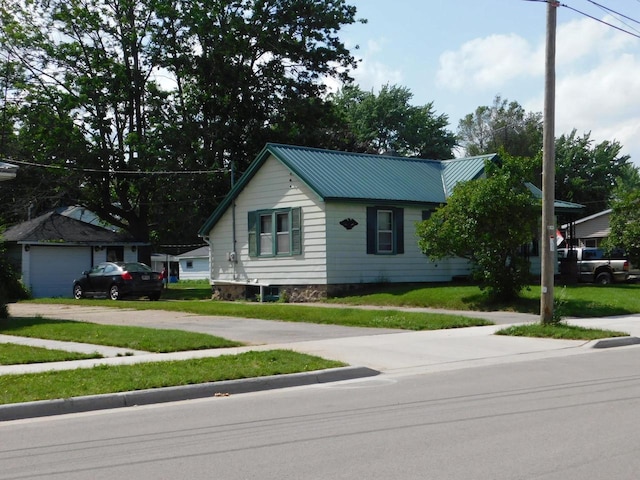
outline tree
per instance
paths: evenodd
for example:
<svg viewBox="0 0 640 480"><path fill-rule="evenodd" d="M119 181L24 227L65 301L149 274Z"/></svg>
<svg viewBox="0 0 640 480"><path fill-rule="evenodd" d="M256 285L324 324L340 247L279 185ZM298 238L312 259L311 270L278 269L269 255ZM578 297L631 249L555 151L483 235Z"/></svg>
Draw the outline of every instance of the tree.
<svg viewBox="0 0 640 480"><path fill-rule="evenodd" d="M617 182L629 177L628 163L630 156L621 154L622 146L616 141L604 141L594 145L589 132L579 137L574 129L569 135L563 135L555 141L556 160L556 198L586 205L586 215L590 215L608 208L609 202L614 193Z"/></svg>
<svg viewBox="0 0 640 480"><path fill-rule="evenodd" d="M377 95L372 92L365 92L355 85L346 87L330 98L350 131L350 149L361 152L381 154L391 152L404 156L433 159L452 159L452 150L456 145L455 135L447 130L448 118L445 114L437 115L434 111L432 102L422 106L413 106L408 103L413 96L408 87L392 86L384 85Z"/></svg>
<svg viewBox="0 0 640 480"><path fill-rule="evenodd" d="M488 165L486 178L459 183L454 189L446 204L435 211L430 218L417 225L418 242L422 251L433 260L454 256L471 260L474 279L479 282L481 289L486 290L491 300L507 301L516 297L529 280L529 260L521 254L521 249L535 238L540 213L539 206L525 184L527 164L521 159L506 157L502 167Z"/></svg>
<svg viewBox="0 0 640 480"><path fill-rule="evenodd" d="M7 302L28 298L27 292L21 283L17 274L8 260L6 255L4 243L0 236L0 320L8 318Z"/></svg>
<svg viewBox="0 0 640 480"><path fill-rule="evenodd" d="M509 102L497 95L491 106L479 106L474 113L469 114L459 121L458 130L458 137L468 156L499 152L501 148L511 155L522 157L535 157L540 153L542 146L542 114L538 112L526 112L518 102Z"/></svg>
<svg viewBox="0 0 640 480"><path fill-rule="evenodd" d="M612 211L610 217L610 232L605 242L605 248L609 250L616 248L620 248L624 249L633 265L640 265L640 190L636 189L620 193L612 203Z"/></svg>
<svg viewBox="0 0 640 480"><path fill-rule="evenodd" d="M313 100L324 94L323 77L336 77L348 82L347 70L356 63L336 34L342 26L355 22L355 8L340 0L237 0L38 0L3 3L0 11L3 27L0 38L2 52L22 66L25 78L19 83L23 107L17 125L24 156L51 167L49 175L57 174L56 182L77 195L77 200L110 223L132 233L138 240L194 238L200 225L230 188L229 169L232 161L240 174L269 138L284 138L282 126L292 111L314 113L327 107ZM318 125L311 121L309 128L297 123L301 135L311 135Z"/></svg>

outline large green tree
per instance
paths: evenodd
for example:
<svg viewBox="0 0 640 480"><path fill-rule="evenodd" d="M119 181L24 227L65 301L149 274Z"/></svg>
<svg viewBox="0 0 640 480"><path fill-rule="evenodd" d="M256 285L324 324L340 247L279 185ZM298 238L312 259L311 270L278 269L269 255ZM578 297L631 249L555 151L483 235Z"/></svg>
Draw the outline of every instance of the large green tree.
<svg viewBox="0 0 640 480"><path fill-rule="evenodd" d="M536 236L540 207L525 184L529 164L519 159L506 156L503 166L487 165L487 177L457 184L446 204L437 209L429 219L417 224L418 243L422 251L434 261L446 257L459 257L471 261L473 277L488 294L492 300L507 301L516 297L529 280L529 259L522 255L523 245L529 244Z"/></svg>
<svg viewBox="0 0 640 480"><path fill-rule="evenodd" d="M582 204L586 206L585 216L596 213L609 207L609 203L615 191L617 183L630 179L633 174L629 167L629 156L621 154L622 146L618 141L604 141L596 144L590 137L590 132L579 136L574 129L570 134L559 137L555 142L556 184L555 194L557 198Z"/></svg>
<svg viewBox="0 0 640 480"><path fill-rule="evenodd" d="M631 262L635 266L640 265L640 190L637 189L632 191L627 191L616 197L612 203L612 211L610 217L610 232L605 247L609 249L618 248L623 248L626 252Z"/></svg>
<svg viewBox="0 0 640 480"><path fill-rule="evenodd" d="M502 149L512 156L529 157L537 157L542 147L542 114L538 112L526 112L518 102L504 99L497 95L491 106L480 106L472 113L468 114L459 121L457 136L467 155L477 155L497 152Z"/></svg>
<svg viewBox="0 0 640 480"><path fill-rule="evenodd" d="M23 108L17 123L23 156L50 167L49 176L57 175L56 182L77 195L78 201L99 214L103 219L134 234L139 240L178 241L196 234L197 228L229 189L232 162L239 175L268 140L288 141L301 138L310 143L330 137L318 125L332 110L322 99L325 76L349 80L345 72L356 63L337 35L342 26L355 22L355 9L343 0L70 0L35 0L3 3L0 12L3 27L0 37L1 51L24 69L24 78L14 86L19 89Z"/></svg>
<svg viewBox="0 0 640 480"><path fill-rule="evenodd" d="M445 114L435 114L432 102L422 106L410 105L413 95L407 87L384 85L378 94L364 91L356 86L345 87L331 98L340 116L346 124L349 133L344 140L349 149L361 152L381 154L391 152L404 156L434 159L452 159L452 150L456 144L455 134L447 130L448 118Z"/></svg>

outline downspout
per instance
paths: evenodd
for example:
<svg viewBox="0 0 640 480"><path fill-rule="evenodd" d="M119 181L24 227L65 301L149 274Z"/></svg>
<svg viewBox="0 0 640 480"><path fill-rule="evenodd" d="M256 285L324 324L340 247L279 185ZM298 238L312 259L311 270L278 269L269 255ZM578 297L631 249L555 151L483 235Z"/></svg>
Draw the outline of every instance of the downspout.
<svg viewBox="0 0 640 480"><path fill-rule="evenodd" d="M213 253L210 242L209 237L207 236L202 235L201 237L204 242L208 247L209 245L209 269L210 267L209 275L210 287L211 285L211 277L212 279L211 271L211 267L213 264L213 260L212 255Z"/></svg>
<svg viewBox="0 0 640 480"><path fill-rule="evenodd" d="M236 209L235 198L232 198L232 255L230 259L233 265L233 281L237 280L236 263L237 265L236 240ZM235 183L235 174L234 163L232 160L231 165L231 189L233 190Z"/></svg>

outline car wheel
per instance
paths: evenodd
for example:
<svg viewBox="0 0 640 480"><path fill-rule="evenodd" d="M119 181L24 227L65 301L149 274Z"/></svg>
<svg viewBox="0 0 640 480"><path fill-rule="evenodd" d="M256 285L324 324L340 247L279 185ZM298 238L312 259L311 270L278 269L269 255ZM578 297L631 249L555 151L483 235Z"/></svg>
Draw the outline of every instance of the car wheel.
<svg viewBox="0 0 640 480"><path fill-rule="evenodd" d="M152 301L157 301L160 299L161 295L159 292L157 292L149 295L149 299Z"/></svg>
<svg viewBox="0 0 640 480"><path fill-rule="evenodd" d="M75 284L73 288L73 295L76 300L78 300L84 298L84 292L82 286L79 284Z"/></svg>
<svg viewBox="0 0 640 480"><path fill-rule="evenodd" d="M120 299L120 293L118 285L113 284L110 288L109 293L109 297L110 299L115 301Z"/></svg>
<svg viewBox="0 0 640 480"><path fill-rule="evenodd" d="M598 274L597 275L595 281L596 284L603 285L607 285L612 283L612 275L608 272L602 272Z"/></svg>

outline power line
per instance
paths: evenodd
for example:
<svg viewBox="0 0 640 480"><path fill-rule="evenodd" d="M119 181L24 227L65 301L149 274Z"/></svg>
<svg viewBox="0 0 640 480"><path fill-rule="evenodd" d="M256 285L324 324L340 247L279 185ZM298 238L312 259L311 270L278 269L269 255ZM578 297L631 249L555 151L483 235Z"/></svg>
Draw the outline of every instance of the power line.
<svg viewBox="0 0 640 480"><path fill-rule="evenodd" d="M84 173L91 173L113 175L191 175L217 173L229 173L230 169L197 170L187 171L149 171L127 170L105 170L68 166L64 166L49 164L43 164L32 162L21 161L10 159L11 163L21 165L43 168L47 168L63 170L71 170Z"/></svg>
<svg viewBox="0 0 640 480"><path fill-rule="evenodd" d="M625 29L605 21L578 9L563 3L557 2L554 0L523 0L525 1L541 3L554 3L558 7L564 7L577 13L629 35L640 39L640 34ZM619 13L619 12L603 6L591 0L585 0L609 12L620 16L636 23L640 23L640 21ZM640 2L640 0L636 1Z"/></svg>
<svg viewBox="0 0 640 480"><path fill-rule="evenodd" d="M614 14L631 21L640 24L640 21L620 13L610 8L600 4L592 0L587 0L588 2L593 4L604 10Z"/></svg>
<svg viewBox="0 0 640 480"><path fill-rule="evenodd" d="M592 19L598 22L613 28L627 34L640 39L640 35L624 29L610 23L588 14L568 5L564 4L559 4L561 6Z"/></svg>

